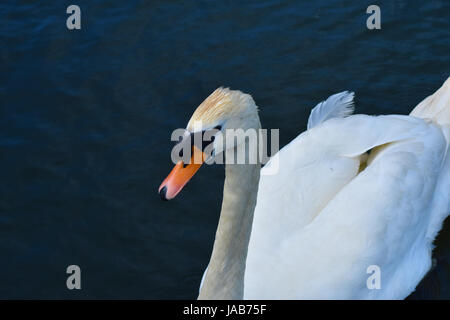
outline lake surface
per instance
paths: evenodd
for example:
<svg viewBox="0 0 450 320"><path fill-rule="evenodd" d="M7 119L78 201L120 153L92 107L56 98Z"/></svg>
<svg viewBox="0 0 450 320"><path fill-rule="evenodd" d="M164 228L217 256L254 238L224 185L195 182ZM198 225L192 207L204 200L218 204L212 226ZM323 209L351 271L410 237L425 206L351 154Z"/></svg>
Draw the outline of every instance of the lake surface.
<svg viewBox="0 0 450 320"><path fill-rule="evenodd" d="M376 1L381 9L381 30L368 30L366 9L372 1L165 1L75 1L81 9L81 30L68 30L66 24L68 3L44 1L3 1L0 5L0 285L0 298L150 298L196 298L201 277L210 257L221 204L224 170L221 166L203 167L176 199L170 202L161 202L156 190L173 166L170 159L172 129L184 127L195 108L216 88L223 85L252 94L259 107L263 128L280 128L280 145L284 146L305 129L310 109L331 94L345 90L356 91L356 112L370 114L408 114L414 106L437 89L450 74L450 3L446 1ZM448 220L437 240L434 255L436 265L410 298L450 298L450 224ZM74 263L82 269L82 290L66 289L66 268Z"/></svg>

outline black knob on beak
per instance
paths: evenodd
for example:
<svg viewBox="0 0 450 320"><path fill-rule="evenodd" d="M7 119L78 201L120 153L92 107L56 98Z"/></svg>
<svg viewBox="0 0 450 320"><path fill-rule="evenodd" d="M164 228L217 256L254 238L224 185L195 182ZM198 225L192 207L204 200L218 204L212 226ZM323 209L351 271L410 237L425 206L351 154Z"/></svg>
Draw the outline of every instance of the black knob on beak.
<svg viewBox="0 0 450 320"><path fill-rule="evenodd" d="M160 191L159 193L162 200L164 201L168 201L167 197L166 199L167 186L164 186Z"/></svg>

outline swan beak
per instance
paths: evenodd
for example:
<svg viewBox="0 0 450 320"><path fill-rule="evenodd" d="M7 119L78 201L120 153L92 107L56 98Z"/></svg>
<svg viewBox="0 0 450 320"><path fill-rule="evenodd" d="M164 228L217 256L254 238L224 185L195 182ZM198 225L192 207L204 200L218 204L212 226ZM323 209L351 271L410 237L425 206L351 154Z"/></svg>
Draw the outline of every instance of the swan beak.
<svg viewBox="0 0 450 320"><path fill-rule="evenodd" d="M199 149L193 145L191 159L189 164L184 164L183 161L179 161L164 181L163 181L158 190L162 200L166 201L174 198L194 175L202 165L206 157L204 153Z"/></svg>

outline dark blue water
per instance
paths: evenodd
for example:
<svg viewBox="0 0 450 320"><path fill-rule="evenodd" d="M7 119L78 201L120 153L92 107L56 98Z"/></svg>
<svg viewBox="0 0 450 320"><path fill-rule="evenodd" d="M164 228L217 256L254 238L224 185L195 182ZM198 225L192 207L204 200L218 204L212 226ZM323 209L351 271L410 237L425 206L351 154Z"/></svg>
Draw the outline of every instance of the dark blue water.
<svg viewBox="0 0 450 320"><path fill-rule="evenodd" d="M260 107L262 124L266 128L280 128L281 147L305 129L309 109L330 94L345 90L356 91L357 112L371 114L393 113L406 114L419 102L442 84L450 73L450 6L448 1L376 1L381 8L381 30L370 31L366 27L368 1L84 1L73 2L37 1L1 1L0 13L0 298L195 298L202 273L209 260L219 213L224 173L221 166L203 168L176 199L168 203L160 201L156 189L172 167L170 135L173 129L183 127L198 104L217 87L223 85L251 93ZM448 220L436 243L434 254L436 265L414 294L412 298L450 298L450 224ZM80 265L82 272L82 289L70 291L66 288L66 267L72 264ZM66 29L66 7L71 4L79 4L82 14L81 30Z"/></svg>

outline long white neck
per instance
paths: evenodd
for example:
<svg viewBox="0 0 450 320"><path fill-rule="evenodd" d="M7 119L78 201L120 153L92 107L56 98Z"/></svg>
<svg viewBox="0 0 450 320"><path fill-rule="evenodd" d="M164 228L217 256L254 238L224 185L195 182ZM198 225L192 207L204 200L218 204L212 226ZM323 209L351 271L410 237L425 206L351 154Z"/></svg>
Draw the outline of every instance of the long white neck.
<svg viewBox="0 0 450 320"><path fill-rule="evenodd" d="M208 268L198 299L242 299L244 291L244 277L247 252L251 231L260 175L260 166L259 159L257 164L227 164L222 207L212 254Z"/></svg>

